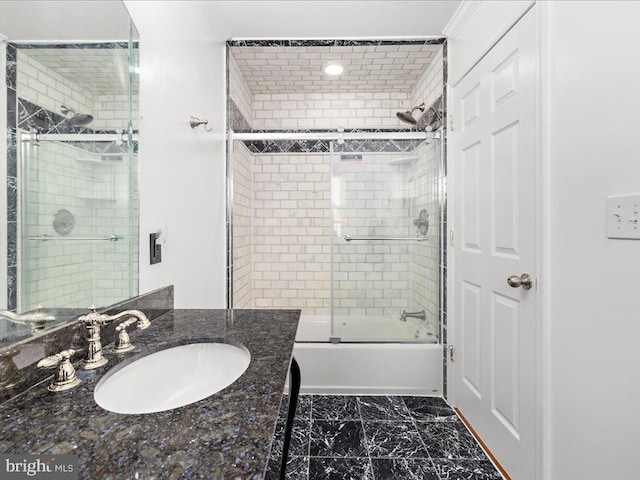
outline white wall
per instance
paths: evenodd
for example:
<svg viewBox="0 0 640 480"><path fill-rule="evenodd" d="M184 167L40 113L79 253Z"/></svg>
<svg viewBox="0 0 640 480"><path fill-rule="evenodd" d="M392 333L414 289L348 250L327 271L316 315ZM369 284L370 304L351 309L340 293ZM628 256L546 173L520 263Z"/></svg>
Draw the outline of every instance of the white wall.
<svg viewBox="0 0 640 480"><path fill-rule="evenodd" d="M225 110L225 78L224 43L216 35L215 23L208 19L201 2L159 1L125 1L126 5L140 33L140 213L140 291L145 292L169 284L175 284L175 308L224 308L226 304L225 240L225 145L224 132ZM166 222L168 229L167 244L162 246L162 263L149 265L149 234L155 230L157 222ZM193 131L188 124L190 115L208 119L213 131L208 133L201 127Z"/></svg>
<svg viewBox="0 0 640 480"><path fill-rule="evenodd" d="M640 413L637 408L640 397L640 324L636 300L640 291L640 241L607 239L605 228L605 200L608 195L640 193L640 97L637 92L640 84L640 32L638 25L640 2L580 2L544 2L548 10L548 63L547 83L549 95L547 127L548 139L549 216L548 329L549 379L546 446L547 468L545 479L609 479L638 478L640 467L639 443Z"/></svg>

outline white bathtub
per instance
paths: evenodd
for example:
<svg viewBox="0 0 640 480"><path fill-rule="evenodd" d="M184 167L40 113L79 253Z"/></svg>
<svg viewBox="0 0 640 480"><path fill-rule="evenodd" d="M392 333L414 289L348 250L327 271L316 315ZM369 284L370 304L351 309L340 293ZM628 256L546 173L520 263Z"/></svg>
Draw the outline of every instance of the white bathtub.
<svg viewBox="0 0 640 480"><path fill-rule="evenodd" d="M331 335L331 322L328 316L305 316L301 317L293 352L301 371L301 393L388 395L442 395L442 346L435 343L438 339L424 330L419 330L424 326L414 322L400 322L394 319L348 318L341 319L334 335L340 336L348 342L365 329L369 341L378 343L328 343ZM431 343L414 343L382 342L387 338L404 338L414 342L427 341ZM416 330L421 337L416 339Z"/></svg>

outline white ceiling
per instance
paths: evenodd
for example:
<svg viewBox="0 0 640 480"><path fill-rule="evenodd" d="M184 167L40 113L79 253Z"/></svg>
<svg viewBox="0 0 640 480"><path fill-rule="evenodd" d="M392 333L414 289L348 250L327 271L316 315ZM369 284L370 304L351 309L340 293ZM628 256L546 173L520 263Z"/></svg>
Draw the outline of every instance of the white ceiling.
<svg viewBox="0 0 640 480"><path fill-rule="evenodd" d="M129 34L129 15L122 1L107 0L81 1L58 0L54 1L20 0L1 0L0 5L0 34L8 38L10 42L45 42L98 41L127 41Z"/></svg>
<svg viewBox="0 0 640 480"><path fill-rule="evenodd" d="M320 0L277 1L263 0L245 1L241 0L213 1L200 2L212 23L219 32L219 39L238 38L288 38L292 39L313 38L336 38L340 39L357 38L369 38L373 39L442 36L445 27L461 2L457 0L388 0L384 1Z"/></svg>
<svg viewBox="0 0 640 480"><path fill-rule="evenodd" d="M313 46L301 47L280 46L276 47L240 46L233 46L230 50L253 94L260 94L284 92L292 93L315 92L333 92L337 89L343 92L374 91L397 92L410 92L417 82L436 53L441 49L441 45L413 44L400 45ZM340 63L345 69L343 73L337 76L329 76L323 72L323 66L330 62Z"/></svg>

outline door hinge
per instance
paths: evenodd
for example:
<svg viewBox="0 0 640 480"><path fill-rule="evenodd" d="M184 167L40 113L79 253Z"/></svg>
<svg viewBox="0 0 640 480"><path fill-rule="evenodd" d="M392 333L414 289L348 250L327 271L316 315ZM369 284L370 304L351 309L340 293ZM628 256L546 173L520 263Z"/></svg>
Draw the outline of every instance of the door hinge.
<svg viewBox="0 0 640 480"><path fill-rule="evenodd" d="M449 358L451 362L453 362L455 361L454 356L454 346L452 345L445 345L447 344L443 345L444 349L449 351Z"/></svg>
<svg viewBox="0 0 640 480"><path fill-rule="evenodd" d="M449 244L450 246L454 246L455 244L455 240L454 231L452 230L450 230L449 240Z"/></svg>

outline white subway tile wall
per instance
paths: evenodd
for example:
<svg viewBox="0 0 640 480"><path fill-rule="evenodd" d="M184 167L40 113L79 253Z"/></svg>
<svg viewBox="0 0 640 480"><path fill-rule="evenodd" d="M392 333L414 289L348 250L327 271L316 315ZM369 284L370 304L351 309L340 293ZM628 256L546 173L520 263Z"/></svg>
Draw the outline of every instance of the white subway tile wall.
<svg viewBox="0 0 640 480"><path fill-rule="evenodd" d="M228 68L229 96L235 103L249 125L253 126L253 96L241 71L236 61L232 52L228 50L229 54L228 63Z"/></svg>
<svg viewBox="0 0 640 480"><path fill-rule="evenodd" d="M329 314L330 298L330 172L329 155L297 154L293 155L254 155L254 221L253 285L254 307L259 308L300 308L306 314Z"/></svg>
<svg viewBox="0 0 640 480"><path fill-rule="evenodd" d="M235 142L234 146L233 191L233 308L254 308L253 293L253 202L254 194L253 171L253 158L242 142Z"/></svg>
<svg viewBox="0 0 640 480"><path fill-rule="evenodd" d="M113 234L125 237L118 242L98 241L30 241L27 245L28 251L19 250L29 281L22 284L20 294L27 309L36 304L87 307L92 304L108 305L137 293L137 268L130 269L130 265L137 265L138 241L131 236L137 231L139 195L137 181L137 154L131 166L126 153L105 161L101 155L66 144L42 141L38 147L27 146L25 167L31 172L31 185L27 198L33 209L33 214L28 220L28 235L56 234L52 227L52 215L60 208L71 210L77 221L71 236L107 236ZM129 111L127 94L92 95L18 49L17 95L59 114L63 103L79 112L93 114L95 118L90 128L111 130L126 129ZM134 102L133 117L137 119L137 97ZM55 280L65 278L64 282Z"/></svg>
<svg viewBox="0 0 640 480"><path fill-rule="evenodd" d="M424 101L427 108L434 103L443 93L444 78L443 77L443 47L441 46L418 81L411 94L411 102L413 106L418 105Z"/></svg>
<svg viewBox="0 0 640 480"><path fill-rule="evenodd" d="M253 129L333 129L341 127L346 128L394 128L407 127L396 116L396 112L407 110L410 106L410 94L405 92L335 92L331 93L291 93L255 94L253 100Z"/></svg>
<svg viewBox="0 0 640 480"><path fill-rule="evenodd" d="M79 112L93 114L95 110L95 98L87 92L81 90L79 86L53 71L34 58L25 53L22 49L17 49L17 62L18 66L17 79L18 95L44 108L62 115L59 108L62 104L66 105Z"/></svg>

